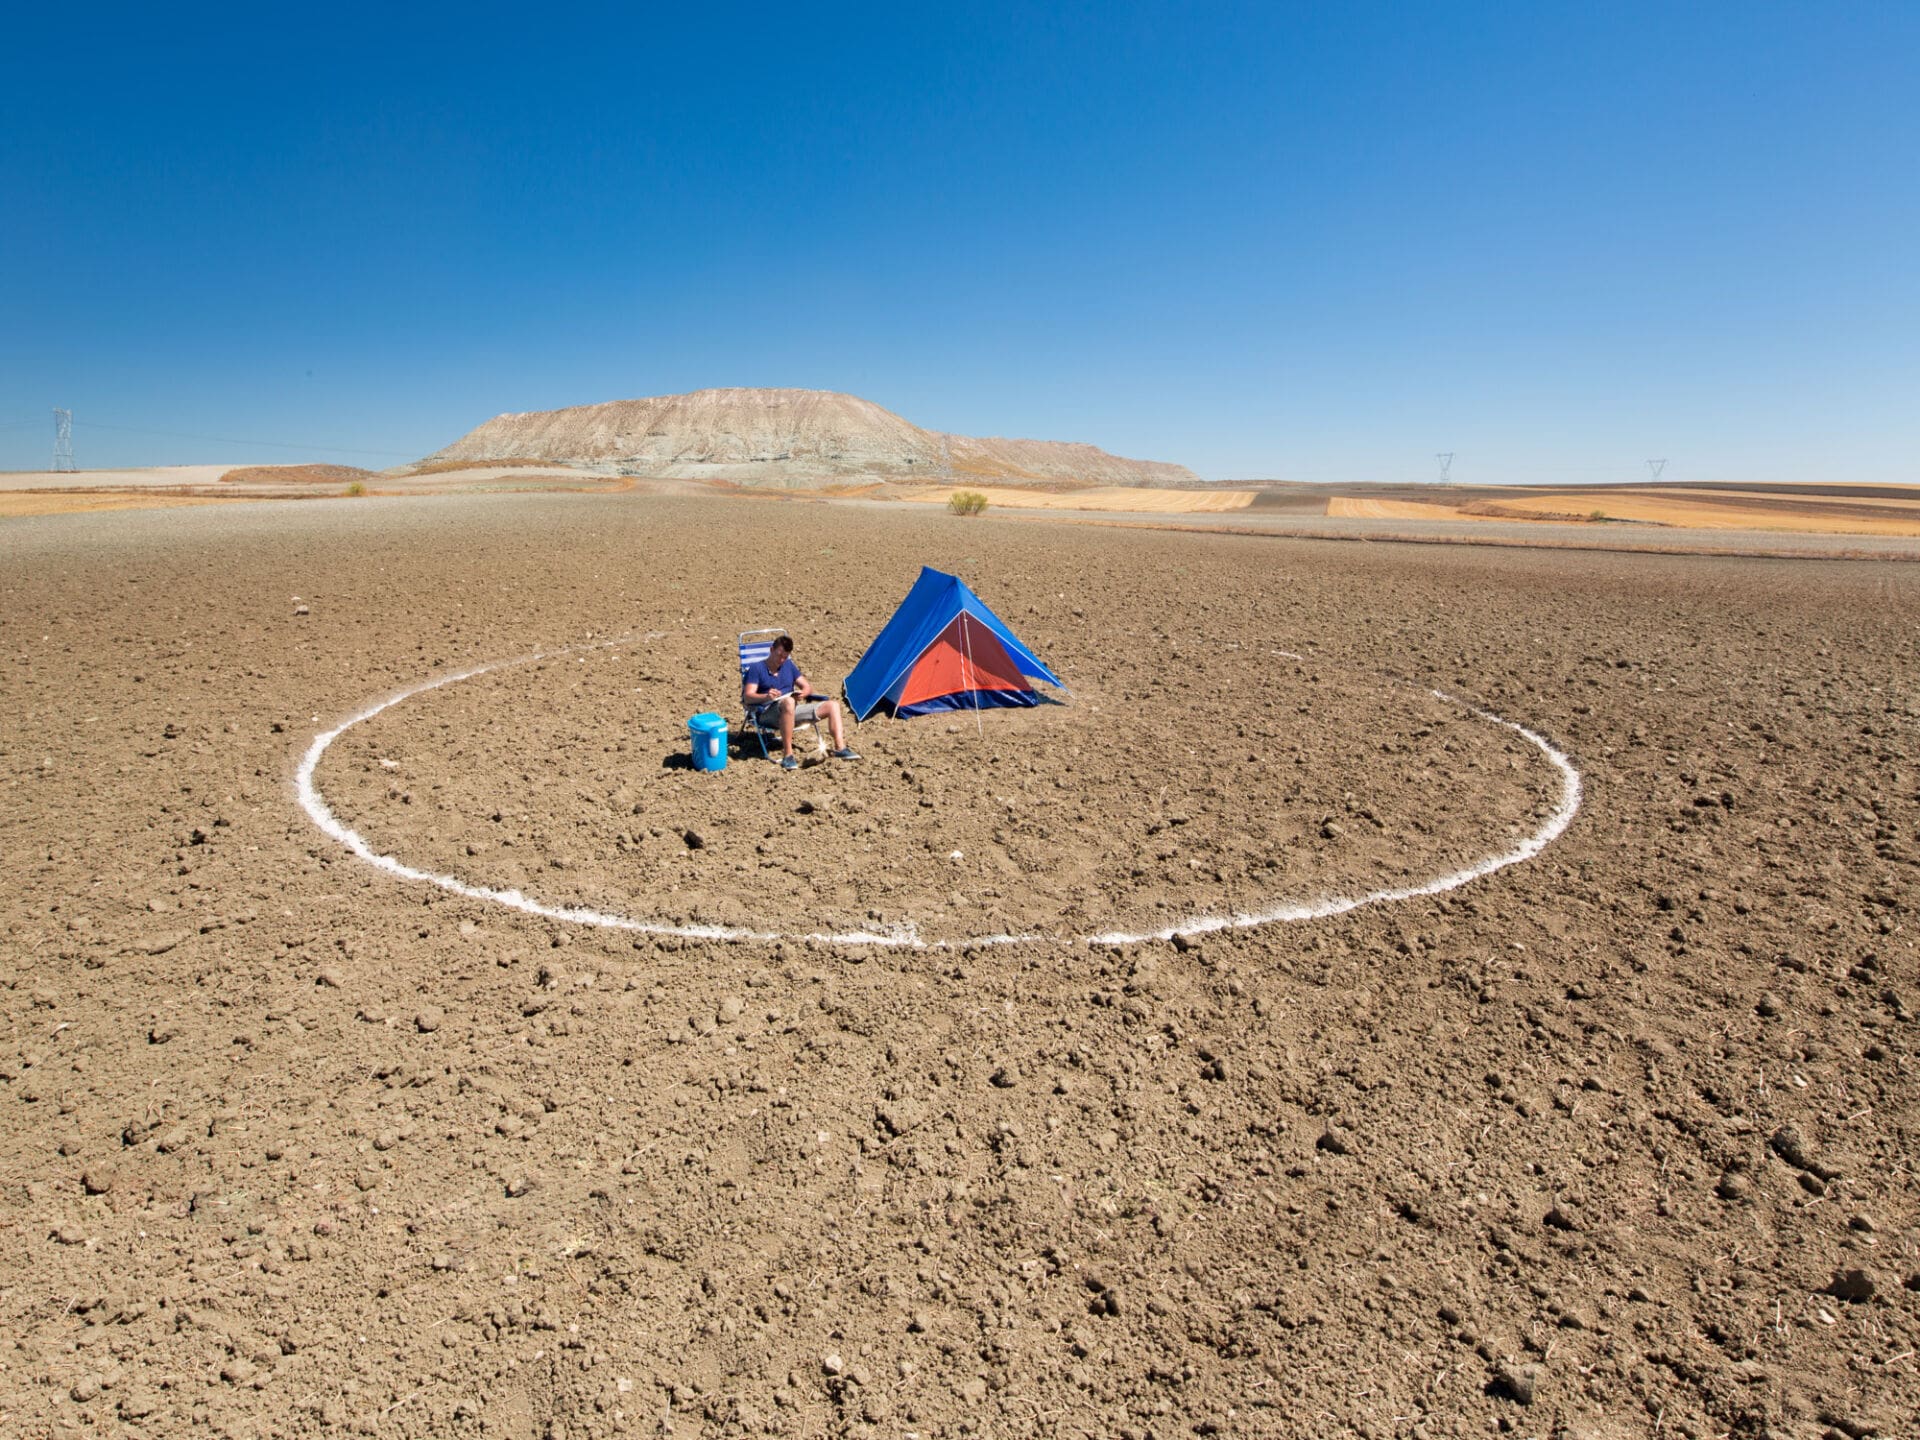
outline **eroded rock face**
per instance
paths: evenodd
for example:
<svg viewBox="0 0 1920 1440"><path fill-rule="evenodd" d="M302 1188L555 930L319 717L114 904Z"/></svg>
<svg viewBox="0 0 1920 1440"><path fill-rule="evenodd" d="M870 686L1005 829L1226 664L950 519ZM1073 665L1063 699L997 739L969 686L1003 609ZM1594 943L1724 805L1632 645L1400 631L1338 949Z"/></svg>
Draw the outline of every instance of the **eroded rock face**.
<svg viewBox="0 0 1920 1440"><path fill-rule="evenodd" d="M976 439L925 430L871 402L846 394L812 390L728 388L495 417L428 459L435 461L541 460L594 465L661 477L715 479L772 486L803 487L851 477L885 478L1070 480L1111 485L1193 484L1199 478L1183 466L1115 457L1091 445L1032 440Z"/></svg>

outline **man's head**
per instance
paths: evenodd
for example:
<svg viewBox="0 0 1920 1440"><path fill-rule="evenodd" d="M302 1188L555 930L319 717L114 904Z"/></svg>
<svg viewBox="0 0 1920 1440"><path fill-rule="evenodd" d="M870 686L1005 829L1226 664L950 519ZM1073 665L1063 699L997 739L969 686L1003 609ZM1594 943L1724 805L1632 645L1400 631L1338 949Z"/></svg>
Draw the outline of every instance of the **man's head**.
<svg viewBox="0 0 1920 1440"><path fill-rule="evenodd" d="M793 649L793 641L791 637L784 634L770 644L768 662L770 668L776 669L788 659Z"/></svg>

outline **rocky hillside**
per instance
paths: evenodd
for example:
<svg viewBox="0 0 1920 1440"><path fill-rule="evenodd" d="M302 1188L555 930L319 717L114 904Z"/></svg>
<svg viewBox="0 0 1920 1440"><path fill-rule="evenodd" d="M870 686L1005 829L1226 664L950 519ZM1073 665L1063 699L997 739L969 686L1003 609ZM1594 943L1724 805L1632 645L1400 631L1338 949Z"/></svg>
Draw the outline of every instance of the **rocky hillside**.
<svg viewBox="0 0 1920 1440"><path fill-rule="evenodd" d="M941 437L948 442L953 476L1035 482L1069 480L1106 485L1137 486L1177 486L1203 483L1188 467L1167 462L1136 460L1112 455L1088 443L969 437L954 435Z"/></svg>
<svg viewBox="0 0 1920 1440"><path fill-rule="evenodd" d="M1027 440L979 439L925 430L871 402L850 395L811 390L731 388L495 417L429 458L429 462L522 459L570 463L649 476L716 479L756 485L802 487L849 479L991 479L1126 485L1199 484L1198 477L1182 465L1120 458L1087 444Z"/></svg>

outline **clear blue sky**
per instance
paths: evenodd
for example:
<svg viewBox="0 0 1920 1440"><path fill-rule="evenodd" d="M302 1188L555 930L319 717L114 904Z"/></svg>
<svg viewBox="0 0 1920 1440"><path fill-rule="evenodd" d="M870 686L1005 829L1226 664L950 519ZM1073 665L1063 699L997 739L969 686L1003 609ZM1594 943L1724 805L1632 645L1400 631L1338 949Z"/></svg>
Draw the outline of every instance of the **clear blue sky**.
<svg viewBox="0 0 1920 1440"><path fill-rule="evenodd" d="M1427 479L1451 449L1457 480L1627 480L1666 456L1671 479L1920 480L1920 3L910 5L316 7L111 7L14 13L0 60L0 469L47 465L54 404L73 408L80 464L322 459L379 466L432 451L493 414L730 384L852 391L933 429L1093 442L1121 454L1186 462L1208 478Z"/></svg>

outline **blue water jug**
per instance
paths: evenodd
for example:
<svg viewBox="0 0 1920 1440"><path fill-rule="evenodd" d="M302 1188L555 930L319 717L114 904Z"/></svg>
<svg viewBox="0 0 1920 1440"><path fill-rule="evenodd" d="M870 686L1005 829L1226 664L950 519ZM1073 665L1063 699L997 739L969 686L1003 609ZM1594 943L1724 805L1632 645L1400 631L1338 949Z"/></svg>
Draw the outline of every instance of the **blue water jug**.
<svg viewBox="0 0 1920 1440"><path fill-rule="evenodd" d="M714 712L706 712L692 716L688 722L691 738L693 767L698 771L717 771L726 769L728 759L729 727L726 718Z"/></svg>

